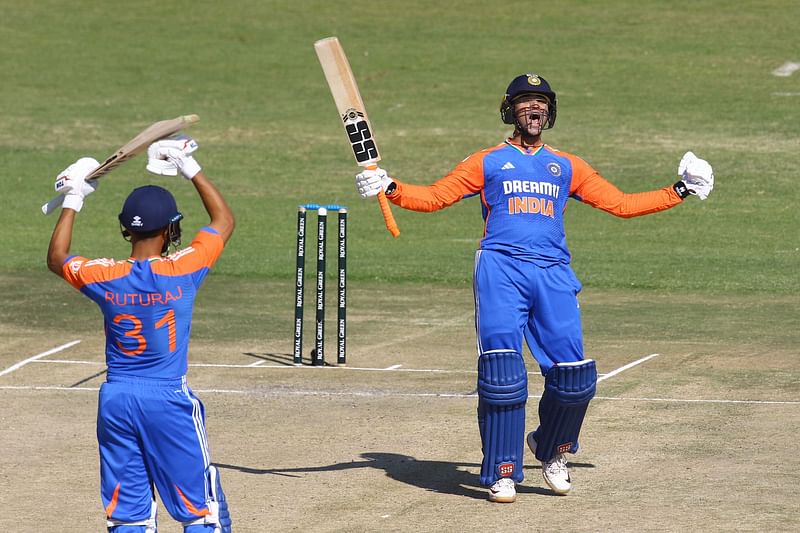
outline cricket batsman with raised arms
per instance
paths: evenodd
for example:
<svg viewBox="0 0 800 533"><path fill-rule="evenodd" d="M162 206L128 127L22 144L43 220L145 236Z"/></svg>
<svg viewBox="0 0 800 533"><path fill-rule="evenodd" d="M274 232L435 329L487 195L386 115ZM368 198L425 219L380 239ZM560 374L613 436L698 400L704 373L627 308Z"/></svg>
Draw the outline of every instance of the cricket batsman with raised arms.
<svg viewBox="0 0 800 533"><path fill-rule="evenodd" d="M715 183L711 166L688 151L678 165L679 182L651 192L624 194L579 157L544 144L540 134L556 124L557 98L548 81L536 74L524 74L512 79L500 104L501 121L514 127L513 135L497 145L470 155L445 176L428 187L406 183L389 176L383 169L365 170L356 176L357 191L366 199L383 191L393 204L413 211L432 212L449 206L468 196L480 195L485 229L474 263L474 289L478 360L478 420L483 452L480 482L489 488L489 500L508 504L516 499L515 483L522 482L524 441L541 463L544 480L556 494L567 494L572 487L565 454L578 452L578 438L588 405L595 393L597 374L595 362L584 357L578 294L582 287L570 266L563 219L568 197L621 217L634 217L670 209L692 194L704 201ZM538 408L539 426L525 437L525 408L528 395L527 371L522 355L523 336L539 366L546 383Z"/></svg>
<svg viewBox="0 0 800 533"><path fill-rule="evenodd" d="M181 175L194 185L211 221L198 232L189 246L168 256L169 247L180 245L182 216L170 191L152 184L135 189L124 202L119 218L123 236L131 242L131 256L124 260L86 258L70 253L74 221L85 200L97 187L97 180L83 180L100 164L92 158L81 158L56 177L56 191L65 194L62 210L51 239L47 257L48 268L101 307L106 337L107 378L99 392L97 430L100 457L101 491L109 533L150 533L157 532L155 486L170 515L182 524L185 533L231 533L231 520L217 469L211 463L206 433L204 406L186 384L187 356L194 301L197 291L234 230L234 215L222 196L190 154L197 147L193 140L160 140L149 147L148 171L165 175Z"/></svg>

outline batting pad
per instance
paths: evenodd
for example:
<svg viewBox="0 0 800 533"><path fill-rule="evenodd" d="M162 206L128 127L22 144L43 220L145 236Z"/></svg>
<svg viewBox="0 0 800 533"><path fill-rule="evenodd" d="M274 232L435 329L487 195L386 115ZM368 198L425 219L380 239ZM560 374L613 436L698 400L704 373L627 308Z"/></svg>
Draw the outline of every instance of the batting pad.
<svg viewBox="0 0 800 533"><path fill-rule="evenodd" d="M478 364L478 419L482 442L483 456L480 478L481 485L489 486L502 477L508 477L519 483L523 480L522 462L524 446L525 418L525 406L528 394L527 385L527 371L521 354L509 351L484 353L480 356Z"/></svg>
<svg viewBox="0 0 800 533"><path fill-rule="evenodd" d="M589 402L595 395L597 378L596 363L590 359L578 362L558 363L549 370L545 376L545 389L539 404L540 425L534 436L537 442L536 458L541 461L551 461L556 454L575 453L578 448L578 438Z"/></svg>

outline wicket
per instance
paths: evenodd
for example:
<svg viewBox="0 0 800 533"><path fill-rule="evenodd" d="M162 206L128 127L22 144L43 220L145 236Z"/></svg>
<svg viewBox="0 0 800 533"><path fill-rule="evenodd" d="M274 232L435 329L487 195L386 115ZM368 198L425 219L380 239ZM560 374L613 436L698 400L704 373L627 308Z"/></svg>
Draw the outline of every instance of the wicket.
<svg viewBox="0 0 800 533"><path fill-rule="evenodd" d="M315 346L311 358L311 364L317 366L325 365L324 350L325 324L325 287L327 219L328 211L338 211L338 284L337 327L337 364L342 365L346 364L346 248L347 210L345 206L335 205L302 204L298 207L297 226L295 316L293 361L294 365L302 365L305 262L306 228L306 214L308 210L317 210L317 260L316 291L316 325Z"/></svg>

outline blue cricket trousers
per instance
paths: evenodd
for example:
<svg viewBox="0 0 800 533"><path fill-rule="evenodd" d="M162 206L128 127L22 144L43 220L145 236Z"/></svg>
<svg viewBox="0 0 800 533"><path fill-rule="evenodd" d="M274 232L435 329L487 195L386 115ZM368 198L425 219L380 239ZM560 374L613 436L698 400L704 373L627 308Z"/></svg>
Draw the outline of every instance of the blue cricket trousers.
<svg viewBox="0 0 800 533"><path fill-rule="evenodd" d="M210 462L205 425L204 406L187 385L185 378L170 380L122 377L117 375L109 375L106 383L101 386L98 406L97 429L101 470L101 496L108 516L116 520L129 522L147 519L151 516L154 484L170 515L176 520L186 522L197 519L209 513L207 502L211 497L206 474Z"/></svg>
<svg viewBox="0 0 800 533"><path fill-rule="evenodd" d="M543 375L556 363L582 361L584 356L580 312L577 295L581 289L581 285L569 265L558 263L544 266L500 252L480 249L476 254L474 277L474 287L478 354L494 350L509 350L522 354L522 342L523 334L532 353L539 365Z"/></svg>

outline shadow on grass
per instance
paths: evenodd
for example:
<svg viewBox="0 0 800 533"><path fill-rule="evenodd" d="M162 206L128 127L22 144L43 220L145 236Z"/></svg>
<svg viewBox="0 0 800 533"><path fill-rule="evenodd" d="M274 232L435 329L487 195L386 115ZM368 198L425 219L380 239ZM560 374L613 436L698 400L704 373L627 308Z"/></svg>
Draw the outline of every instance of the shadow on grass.
<svg viewBox="0 0 800 533"><path fill-rule="evenodd" d="M480 464L421 460L406 455L384 452L368 452L360 455L363 460L322 466L281 469L262 469L219 463L215 463L216 467L252 474L261 475L265 474L292 477L299 477L306 473L338 471L361 468L372 468L384 471L387 476L400 482L434 492L450 494L484 500L488 497L485 489L480 486L479 475L466 469L480 470ZM518 483L516 492L555 496L551 491L543 487L533 487ZM571 467L584 468L594 468L594 465L586 463L569 463ZM529 478L533 476L531 470L541 470L540 466L525 466Z"/></svg>

